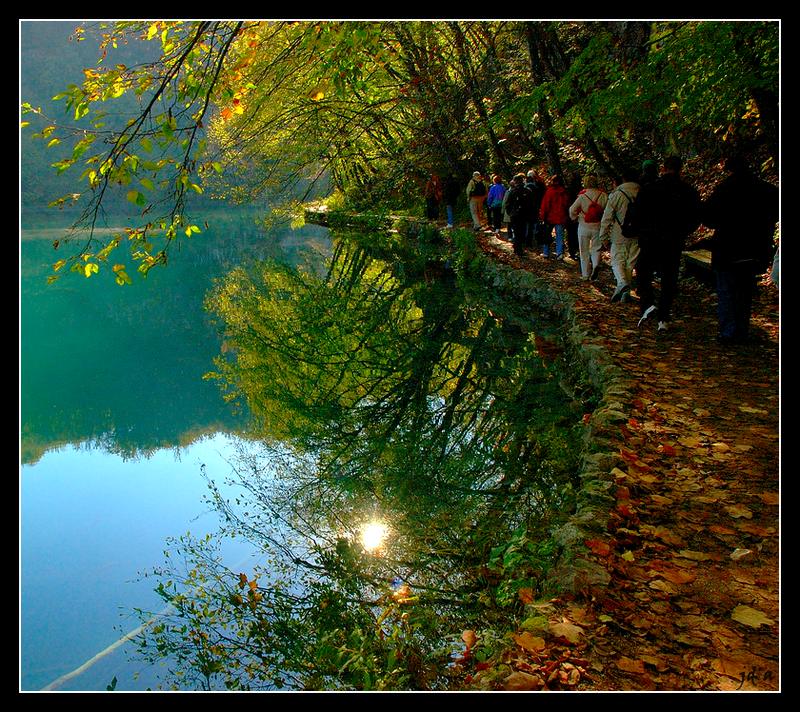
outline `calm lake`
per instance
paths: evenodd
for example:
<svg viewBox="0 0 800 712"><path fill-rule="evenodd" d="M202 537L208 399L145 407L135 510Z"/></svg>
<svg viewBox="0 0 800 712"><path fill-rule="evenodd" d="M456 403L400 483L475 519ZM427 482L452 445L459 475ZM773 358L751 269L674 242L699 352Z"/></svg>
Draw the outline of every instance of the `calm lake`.
<svg viewBox="0 0 800 712"><path fill-rule="evenodd" d="M217 528L217 517L204 501L208 478L223 487L235 450L243 445L235 434L246 418L224 402L215 382L202 380L221 348L219 332L202 305L214 279L252 258L270 257L296 263L306 247L325 252L328 248L327 230L311 226L265 234L248 212L208 215L211 230L182 244L166 269L158 269L127 287L116 286L110 273L85 279L69 274L53 285L45 284L53 262L60 256L51 245L63 233L44 218L21 234L20 510L21 624L20 689L40 690L77 669L138 625L130 611L159 607L152 580L139 575L160 562L166 539L190 531L198 537ZM117 676L117 689L145 689L156 684L155 672L127 662L129 649L124 644L56 687L62 690L103 690ZM232 566L251 554L244 543L230 542L223 553Z"/></svg>

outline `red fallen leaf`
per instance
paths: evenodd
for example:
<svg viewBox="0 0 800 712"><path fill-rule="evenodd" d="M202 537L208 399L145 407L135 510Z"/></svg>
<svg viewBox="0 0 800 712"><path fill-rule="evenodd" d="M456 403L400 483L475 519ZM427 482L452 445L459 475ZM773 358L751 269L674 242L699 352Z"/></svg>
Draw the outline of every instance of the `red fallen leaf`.
<svg viewBox="0 0 800 712"><path fill-rule="evenodd" d="M616 489L616 496L618 501L630 501L630 491L628 487L620 485L618 485Z"/></svg>
<svg viewBox="0 0 800 712"><path fill-rule="evenodd" d="M631 417L628 421L628 425L635 429L639 429L641 428L641 424L636 419L632 418Z"/></svg>
<svg viewBox="0 0 800 712"><path fill-rule="evenodd" d="M475 664L475 670L478 671L486 670L490 668L490 663L486 662L480 662Z"/></svg>
<svg viewBox="0 0 800 712"><path fill-rule="evenodd" d="M637 455L627 450L620 448L620 455L627 461L632 463L637 461L639 459Z"/></svg>
<svg viewBox="0 0 800 712"><path fill-rule="evenodd" d="M520 600L523 604L530 604L535 600L534 596L533 589L529 588L522 588L518 590L518 596Z"/></svg>
<svg viewBox="0 0 800 712"><path fill-rule="evenodd" d="M620 515L628 519L633 519L637 516L635 512L627 503L619 503L616 508Z"/></svg>
<svg viewBox="0 0 800 712"><path fill-rule="evenodd" d="M584 414L583 419L583 424L588 424L590 420L591 417L591 413L586 413L588 414Z"/></svg>
<svg viewBox="0 0 800 712"><path fill-rule="evenodd" d="M606 542L595 539L584 540L584 544L595 554L602 556L608 556L611 552L611 546Z"/></svg>
<svg viewBox="0 0 800 712"><path fill-rule="evenodd" d="M473 680L473 678L471 674L469 674L465 676L464 680L465 684L471 684Z"/></svg>

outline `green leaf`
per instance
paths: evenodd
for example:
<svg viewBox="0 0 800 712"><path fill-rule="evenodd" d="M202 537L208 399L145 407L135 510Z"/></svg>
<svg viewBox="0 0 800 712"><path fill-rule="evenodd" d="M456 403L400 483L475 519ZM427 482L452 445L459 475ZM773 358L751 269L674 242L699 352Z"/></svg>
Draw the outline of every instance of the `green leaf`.
<svg viewBox="0 0 800 712"><path fill-rule="evenodd" d="M149 190L154 190L155 186L152 180L148 178L141 178L140 182L142 186Z"/></svg>
<svg viewBox="0 0 800 712"><path fill-rule="evenodd" d="M143 206L147 204L147 200L145 195L139 191L134 189L129 191L126 196L128 201L133 203L139 206Z"/></svg>

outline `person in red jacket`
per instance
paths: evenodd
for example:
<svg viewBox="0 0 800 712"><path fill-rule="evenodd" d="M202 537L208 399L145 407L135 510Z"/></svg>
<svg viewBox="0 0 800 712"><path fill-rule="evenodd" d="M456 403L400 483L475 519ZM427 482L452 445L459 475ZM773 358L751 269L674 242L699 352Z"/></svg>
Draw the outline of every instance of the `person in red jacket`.
<svg viewBox="0 0 800 712"><path fill-rule="evenodd" d="M555 228L556 236L556 255L558 259L564 259L564 245L566 234L566 227L570 220L569 213L570 202L568 193L560 176L554 175L551 179L542 199L539 212L540 221L544 223L542 253L545 257L549 257L553 228Z"/></svg>

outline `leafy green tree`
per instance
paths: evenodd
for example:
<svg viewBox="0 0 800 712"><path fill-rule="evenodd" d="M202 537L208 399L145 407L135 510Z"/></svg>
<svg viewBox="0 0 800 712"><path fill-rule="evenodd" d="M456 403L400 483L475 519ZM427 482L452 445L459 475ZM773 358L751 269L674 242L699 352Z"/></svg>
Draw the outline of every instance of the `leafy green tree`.
<svg viewBox="0 0 800 712"><path fill-rule="evenodd" d="M60 172L77 169L86 188L55 200L55 204L84 203L79 225L89 229L82 249L55 264L91 276L104 264L112 264L122 285L131 281L124 263L111 260L116 248L125 243L142 273L166 261L169 247L176 239L201 231L186 215L190 196L209 195L244 201L282 194L308 196L326 178L357 208L378 203L409 208L421 205L422 179L432 171L453 172L465 179L477 166L508 173L544 161L551 171L598 169L609 174L640 158L675 151L712 163L731 145L776 164L778 46L776 22L292 22L180 21L116 22L102 30L100 62L60 94L72 123L48 120L40 106L23 103L24 122L36 123L36 135L53 148L68 147L67 155L52 164ZM116 189L140 212L138 224L102 242L96 229L103 209ZM159 46L158 58L138 64L113 63L112 54L126 43ZM137 100L130 119L120 127L111 123L110 103Z"/></svg>

